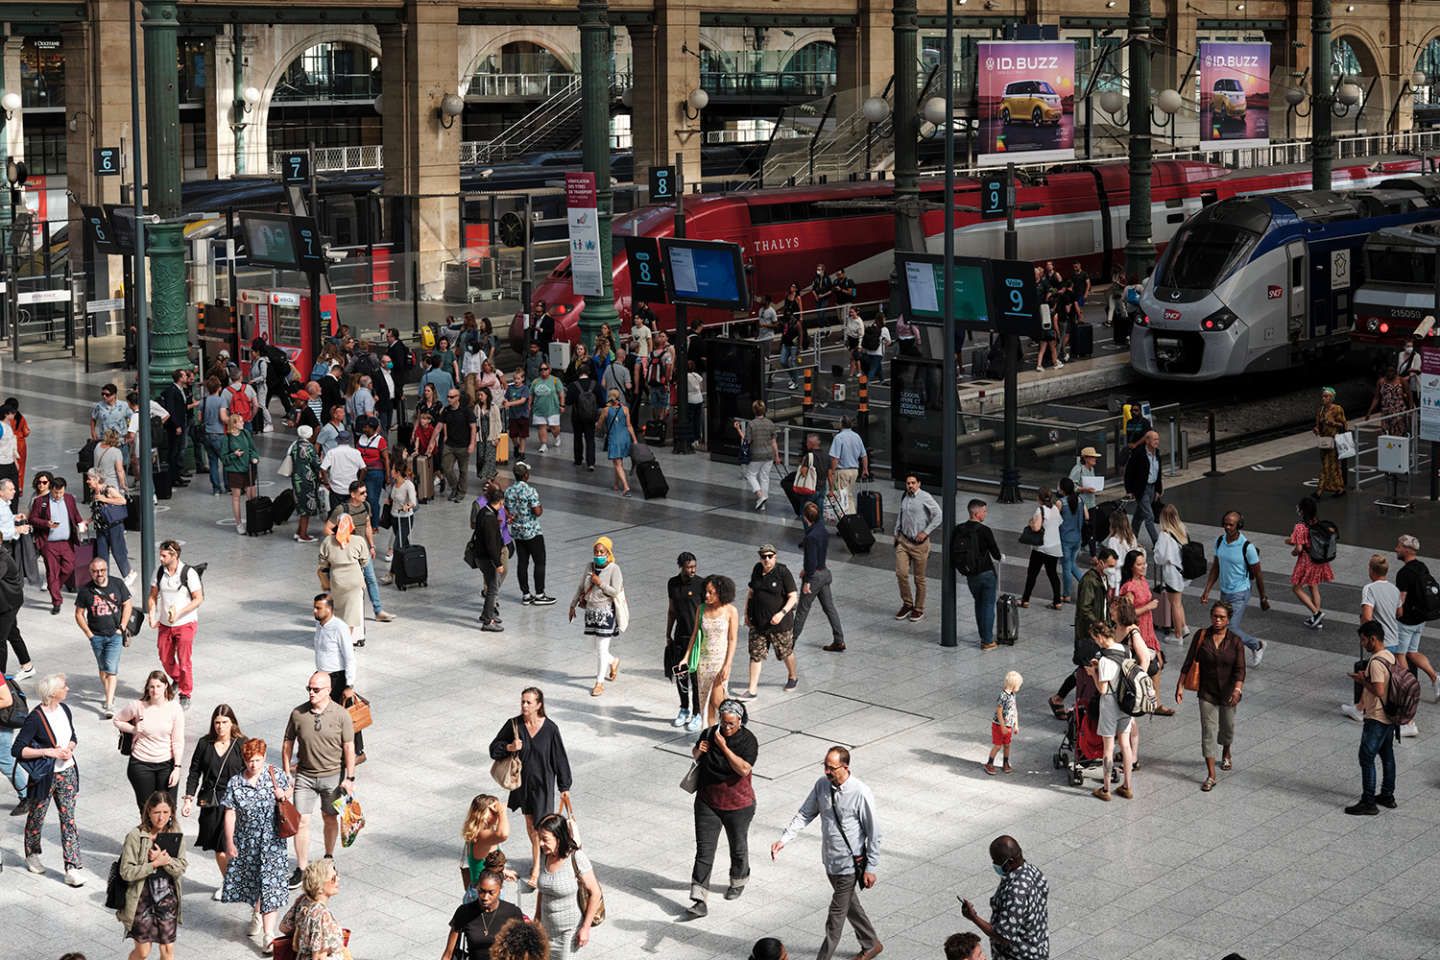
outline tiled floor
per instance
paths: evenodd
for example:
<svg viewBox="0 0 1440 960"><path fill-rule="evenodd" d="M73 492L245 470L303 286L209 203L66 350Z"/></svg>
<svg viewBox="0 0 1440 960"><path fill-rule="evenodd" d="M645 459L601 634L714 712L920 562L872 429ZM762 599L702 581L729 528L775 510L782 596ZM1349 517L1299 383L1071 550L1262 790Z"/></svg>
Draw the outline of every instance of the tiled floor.
<svg viewBox="0 0 1440 960"><path fill-rule="evenodd" d="M696 552L702 569L745 580L758 542L773 539L798 570L797 527L778 505L764 518L746 510L732 467L662 454L673 496L662 504L615 498L604 472L575 472L566 449L533 458L551 561L548 591L567 601L596 534L613 536L634 616L616 651L623 659L621 679L592 700L590 646L560 606L521 608L513 575L506 584L506 634L479 634L477 577L460 563L466 508L439 501L422 508L415 538L430 550L430 588L384 595L398 621L371 625L360 674L376 715L358 788L369 822L355 846L337 854L343 887L333 905L359 958L437 957L459 896L458 831L471 795L493 791L486 747L528 683L541 685L571 753L581 833L606 889L610 916L582 957L739 958L759 935L779 935L800 959L818 946L828 899L814 826L772 863L766 853L814 780L828 742L854 747L853 771L876 792L885 838L879 885L863 899L895 960L935 958L946 935L965 929L956 895L984 903L995 886L985 849L996 834L1012 833L1049 879L1054 958L1219 958L1233 949L1253 960L1440 957L1440 924L1427 902L1440 879L1434 779L1437 706L1421 705L1421 737L1399 747L1399 810L1359 821L1339 812L1356 797L1358 728L1335 710L1347 692L1363 546L1346 547L1328 595L1335 611L1323 634L1302 630L1288 591L1279 538L1257 533L1277 608L1248 622L1272 643L1240 706L1235 768L1211 794L1200 794L1199 725L1192 697L1174 718L1145 720L1136 800L1099 804L1051 766L1061 732L1043 701L1070 668L1070 614L1031 605L1018 646L982 655L975 646L967 593L961 588L961 647L939 648L938 582L925 624L898 626L887 550L852 562L836 539L831 557L850 650L841 656L819 651L829 634L818 608L800 645L800 690L782 693L783 668L768 663L752 716L760 741L752 880L739 902L713 897L708 919L682 923L693 847L689 797L678 789L686 743L669 724L676 702L660 674L665 582L681 549ZM227 525L229 502L206 495L201 482L165 505L156 529L185 540L185 560L209 562L196 659L199 686L187 736L193 741L214 703L230 702L247 732L276 744L309 670L314 548L293 543L289 524L265 539L238 538ZM54 816L45 832L47 875L29 876L19 861L20 820L5 821L0 909L13 957L50 958L75 948L96 959L123 955L119 926L102 906L104 876L135 816L112 730L98 717L92 656L68 615L52 618L35 590L21 621L41 672L67 671L80 734L80 828L91 883L76 891L60 883ZM7 375L4 394L21 396L33 428L30 464L72 470L89 391L71 386L68 366ZM192 855L179 951L182 956L250 957L246 910L208 900L218 876L212 861ZM1005 670L1025 673L1015 777L985 777L989 713ZM124 653L121 684L128 697L155 662L152 634ZM1005 532L1007 588L1019 587L1020 549ZM995 508L996 530L1017 531L1025 508ZM262 476L271 482L282 441L266 438ZM522 837L507 846L523 870L528 854Z"/></svg>

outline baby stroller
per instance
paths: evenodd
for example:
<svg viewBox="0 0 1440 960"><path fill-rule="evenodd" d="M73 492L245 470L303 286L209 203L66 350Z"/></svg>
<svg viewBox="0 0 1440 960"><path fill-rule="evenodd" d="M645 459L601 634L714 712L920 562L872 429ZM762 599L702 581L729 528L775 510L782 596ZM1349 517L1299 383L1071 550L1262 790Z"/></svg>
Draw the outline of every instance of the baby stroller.
<svg viewBox="0 0 1440 960"><path fill-rule="evenodd" d="M1101 766L1103 759L1103 741L1097 732L1098 720L1098 690L1092 677L1082 666L1075 669L1075 707L1067 712L1065 733L1053 759L1055 770L1069 768L1069 783L1073 786L1082 786L1084 779L1084 770ZM1111 774L1112 781L1119 782L1121 778L1118 746Z"/></svg>

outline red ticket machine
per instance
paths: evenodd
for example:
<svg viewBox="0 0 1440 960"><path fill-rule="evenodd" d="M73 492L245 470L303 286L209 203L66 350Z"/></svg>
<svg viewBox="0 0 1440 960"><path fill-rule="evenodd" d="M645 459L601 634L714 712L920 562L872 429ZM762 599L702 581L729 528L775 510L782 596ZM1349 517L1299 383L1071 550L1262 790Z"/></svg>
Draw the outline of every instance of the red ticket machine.
<svg viewBox="0 0 1440 960"><path fill-rule="evenodd" d="M309 290L295 288L281 289L239 290L237 309L243 353L256 337L264 337L269 343L287 351L299 380L307 380L318 353L320 335L332 335L339 327L335 294L320 294L318 302L318 312ZM248 376L248 355L243 365Z"/></svg>

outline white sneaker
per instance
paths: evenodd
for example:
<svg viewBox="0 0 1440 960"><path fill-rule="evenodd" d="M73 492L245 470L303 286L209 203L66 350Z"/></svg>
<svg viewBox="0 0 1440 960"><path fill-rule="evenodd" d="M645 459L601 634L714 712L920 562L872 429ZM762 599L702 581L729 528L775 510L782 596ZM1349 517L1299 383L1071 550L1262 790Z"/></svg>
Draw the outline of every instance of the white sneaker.
<svg viewBox="0 0 1440 960"><path fill-rule="evenodd" d="M677 728L682 727L687 723L690 718L690 711L682 709L677 712L676 716L672 721L672 726Z"/></svg>
<svg viewBox="0 0 1440 960"><path fill-rule="evenodd" d="M138 572L132 569L132 571L127 576L123 578L124 583L129 587L133 586L138 576Z"/></svg>
<svg viewBox="0 0 1440 960"><path fill-rule="evenodd" d="M26 856L26 865L29 872L36 874L43 874L45 869L42 863L40 854L31 854Z"/></svg>
<svg viewBox="0 0 1440 960"><path fill-rule="evenodd" d="M1433 697L1436 702L1440 702L1440 677L1435 678L1437 679L1431 681L1431 685Z"/></svg>
<svg viewBox="0 0 1440 960"><path fill-rule="evenodd" d="M32 663L32 665L25 667L13 676L18 681L25 680L34 676L36 672Z"/></svg>
<svg viewBox="0 0 1440 960"><path fill-rule="evenodd" d="M1258 641L1259 645L1258 648L1253 651L1253 665L1257 667L1262 663L1265 650L1265 645L1264 641Z"/></svg>
<svg viewBox="0 0 1440 960"><path fill-rule="evenodd" d="M212 900L218 902L222 901L223 893L223 886L214 891L212 895Z"/></svg>
<svg viewBox="0 0 1440 960"><path fill-rule="evenodd" d="M1065 364L1061 361L1057 359L1054 365L1055 369L1062 369Z"/></svg>
<svg viewBox="0 0 1440 960"><path fill-rule="evenodd" d="M539 448L539 453L544 454L548 452L548 444L541 444Z"/></svg>
<svg viewBox="0 0 1440 960"><path fill-rule="evenodd" d="M242 523L237 523L235 528L237 535L245 535L245 525Z"/></svg>
<svg viewBox="0 0 1440 960"><path fill-rule="evenodd" d="M1419 732L1417 724L1413 722L1402 725L1401 732L1402 736L1417 737Z"/></svg>
<svg viewBox="0 0 1440 960"><path fill-rule="evenodd" d="M86 879L82 868L67 868L65 872L64 881L68 886L75 887L81 887L85 885Z"/></svg>
<svg viewBox="0 0 1440 960"><path fill-rule="evenodd" d="M1341 712L1354 721L1359 722L1363 722L1364 716L1362 712L1352 703L1343 703L1341 706Z"/></svg>
<svg viewBox="0 0 1440 960"><path fill-rule="evenodd" d="M255 911L252 915L252 917L248 935L250 939L258 941L264 931L262 915Z"/></svg>

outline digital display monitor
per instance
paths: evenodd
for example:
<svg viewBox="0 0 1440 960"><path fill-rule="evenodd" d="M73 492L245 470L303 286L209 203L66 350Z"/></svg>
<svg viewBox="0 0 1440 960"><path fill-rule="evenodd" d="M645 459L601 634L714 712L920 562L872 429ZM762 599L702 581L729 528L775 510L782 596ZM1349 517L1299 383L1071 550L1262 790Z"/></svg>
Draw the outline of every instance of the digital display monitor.
<svg viewBox="0 0 1440 960"><path fill-rule="evenodd" d="M288 269L299 269L300 265L295 242L295 232L291 217L284 215L248 212L241 212L241 225L249 262L256 265L265 265Z"/></svg>
<svg viewBox="0 0 1440 960"><path fill-rule="evenodd" d="M942 475L943 433L943 373L941 361L935 359L897 356L892 363L890 390L892 476L901 477L913 471L923 482L938 483Z"/></svg>
<svg viewBox="0 0 1440 960"><path fill-rule="evenodd" d="M671 302L739 311L748 309L750 301L748 288L739 246L732 243L669 238L662 238L661 243L664 259L664 273Z"/></svg>
<svg viewBox="0 0 1440 960"><path fill-rule="evenodd" d="M930 255L903 255L901 261L908 303L908 317L914 321L943 323L943 281L944 275L943 258ZM952 306L957 324L962 327L989 329L992 323L989 295L989 280L986 261L967 258L956 258L952 278L953 299Z"/></svg>

